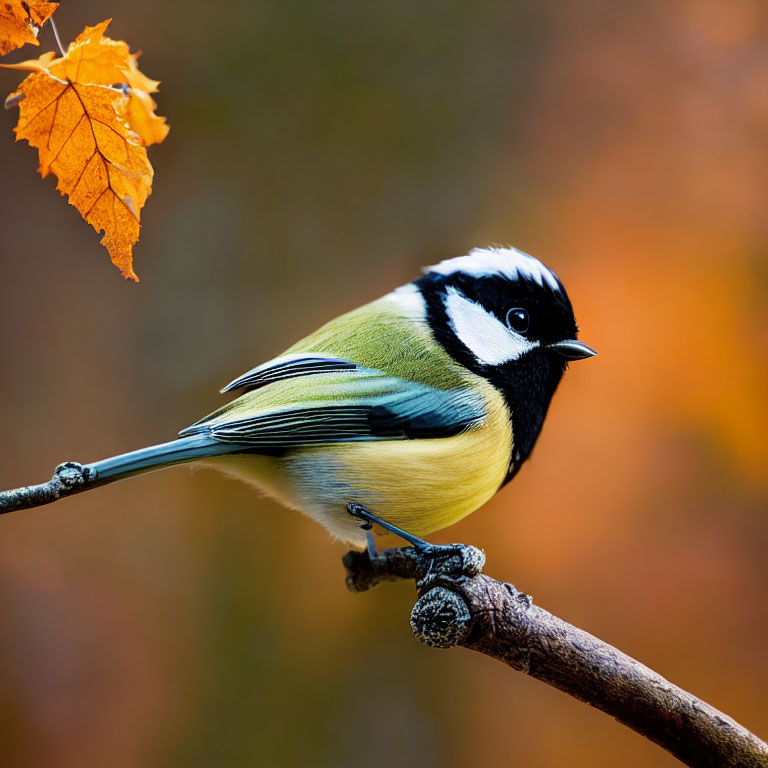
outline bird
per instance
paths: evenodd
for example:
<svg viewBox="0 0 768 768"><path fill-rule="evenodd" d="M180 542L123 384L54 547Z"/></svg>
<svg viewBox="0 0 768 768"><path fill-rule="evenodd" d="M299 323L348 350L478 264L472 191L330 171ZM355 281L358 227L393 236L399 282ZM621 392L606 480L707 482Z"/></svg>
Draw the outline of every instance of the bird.
<svg viewBox="0 0 768 768"><path fill-rule="evenodd" d="M559 277L539 260L513 247L480 247L427 268L419 278L328 322L277 356L231 381L220 391L234 399L180 432L176 440L87 464L84 469L91 485L101 485L150 471L189 462L211 467L247 482L266 495L322 524L334 538L358 549L371 544L370 530L394 532L422 550L432 546L423 538L454 523L476 510L510 482L530 457L552 398L570 362L594 356L596 351L577 339L578 329L570 300Z"/></svg>

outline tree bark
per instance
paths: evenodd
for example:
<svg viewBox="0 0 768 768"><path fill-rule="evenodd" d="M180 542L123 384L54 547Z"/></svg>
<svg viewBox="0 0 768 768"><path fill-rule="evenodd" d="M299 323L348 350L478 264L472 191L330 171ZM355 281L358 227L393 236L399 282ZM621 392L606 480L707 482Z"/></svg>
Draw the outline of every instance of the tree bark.
<svg viewBox="0 0 768 768"><path fill-rule="evenodd" d="M615 717L620 722L660 745L687 765L699 768L768 768L768 746L737 722L608 644L534 605L532 599L512 586L483 575L484 553L473 547L459 544L421 552L411 547L388 550L372 559L367 552L348 552L344 559L349 590L362 593L384 581L414 579L419 594L411 615L411 627L416 637L427 645L446 648L458 645L489 655ZM96 475L78 463L69 462L56 468L53 478L46 483L0 492L0 514L42 505L100 485Z"/></svg>
<svg viewBox="0 0 768 768"><path fill-rule="evenodd" d="M499 660L615 717L618 721L660 745L686 765L701 768L768 768L768 746L737 722L610 645L533 604L532 599L512 586L481 574L485 556L476 548L458 545L451 551L440 551L434 556L423 555L411 548L391 549L372 559L367 552L349 552L344 559L350 591L364 591L383 581L414 578L419 594L411 615L411 627L418 640L435 647L463 646Z"/></svg>

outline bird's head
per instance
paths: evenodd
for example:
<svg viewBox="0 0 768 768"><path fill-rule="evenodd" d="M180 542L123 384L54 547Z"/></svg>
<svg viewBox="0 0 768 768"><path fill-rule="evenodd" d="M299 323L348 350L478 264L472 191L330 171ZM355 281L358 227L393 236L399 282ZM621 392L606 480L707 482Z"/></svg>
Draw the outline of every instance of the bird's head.
<svg viewBox="0 0 768 768"><path fill-rule="evenodd" d="M477 248L467 255L449 259L429 268L415 283L425 300L428 321L435 337L457 362L494 384L504 395L511 412L516 449L520 455L517 466L527 457L539 432L550 401L569 361L592 357L596 352L577 338L578 329L568 295L556 274L535 258L513 248Z"/></svg>

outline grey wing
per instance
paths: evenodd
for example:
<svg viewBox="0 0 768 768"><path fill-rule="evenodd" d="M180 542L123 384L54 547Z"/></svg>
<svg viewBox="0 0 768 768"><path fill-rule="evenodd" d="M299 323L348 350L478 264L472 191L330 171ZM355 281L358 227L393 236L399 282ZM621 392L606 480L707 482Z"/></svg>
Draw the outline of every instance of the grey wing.
<svg viewBox="0 0 768 768"><path fill-rule="evenodd" d="M244 416L242 408L238 408L229 419L226 408L182 431L180 435L204 434L217 441L245 446L254 450L338 442L447 437L461 433L485 417L485 404L482 398L470 389L441 390L422 384L388 376L384 372L361 367L347 361L332 361L346 364L345 373L319 385L314 376L300 387L306 390L307 400L298 399L279 408ZM305 371L296 376L309 376ZM244 397L254 397L255 392Z"/></svg>

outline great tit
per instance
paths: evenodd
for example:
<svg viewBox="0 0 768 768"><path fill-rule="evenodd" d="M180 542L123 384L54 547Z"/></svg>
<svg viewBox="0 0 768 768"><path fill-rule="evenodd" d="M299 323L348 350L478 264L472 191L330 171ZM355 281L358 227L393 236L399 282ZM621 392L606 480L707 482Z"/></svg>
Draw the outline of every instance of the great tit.
<svg viewBox="0 0 768 768"><path fill-rule="evenodd" d="M91 484L97 485L184 462L205 464L247 481L263 493L323 524L333 536L356 547L365 543L364 527L376 522L413 540L450 525L483 505L516 474L530 456L552 397L570 361L590 357L596 352L579 340L572 305L559 278L538 260L514 248L482 248L427 268L420 278L326 324L276 357L233 380L221 392L237 395L229 403L180 432L177 440L96 462L84 467Z"/></svg>

